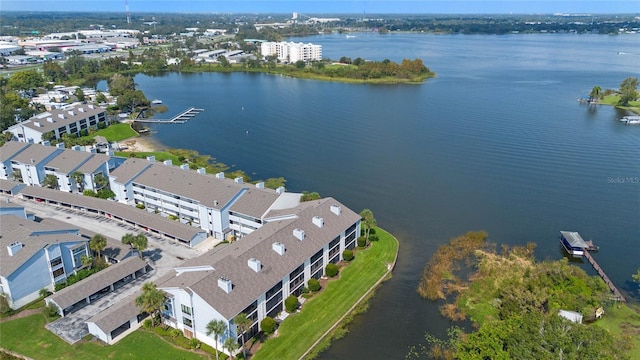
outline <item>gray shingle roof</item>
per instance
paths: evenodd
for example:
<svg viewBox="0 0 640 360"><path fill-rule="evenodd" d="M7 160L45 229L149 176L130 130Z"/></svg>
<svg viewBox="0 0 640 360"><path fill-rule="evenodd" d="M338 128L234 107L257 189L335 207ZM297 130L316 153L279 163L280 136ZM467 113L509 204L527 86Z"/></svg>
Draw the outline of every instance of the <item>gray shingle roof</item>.
<svg viewBox="0 0 640 360"><path fill-rule="evenodd" d="M159 284L159 288L168 289L173 287L188 288L201 297L227 319L231 319L257 298L341 233L359 220L360 216L332 198L328 198L307 203L298 214L298 218L268 223L255 232L219 249L214 249L201 256L184 262L179 268L211 265L216 271L207 271L185 272ZM217 284L219 276L231 280L234 289L229 293L224 292ZM246 262L251 258L258 259L262 264L262 270L257 273L250 269ZM282 257L271 248L274 241L285 244L286 252ZM302 242L292 235L295 228L304 230L306 237ZM314 215L324 218L324 226L320 228L311 222ZM330 205L340 205L342 211L340 215L331 212Z"/></svg>
<svg viewBox="0 0 640 360"><path fill-rule="evenodd" d="M84 299L106 287L145 267L147 263L138 257L130 257L118 263L110 265L109 267L95 274L61 290L50 296L50 300L55 302L60 308L65 309Z"/></svg>
<svg viewBox="0 0 640 360"><path fill-rule="evenodd" d="M137 293L127 297L107 309L102 311L87 321L87 323L94 323L104 332L108 334L119 327L127 321L141 313L139 309L135 304L135 298L142 293Z"/></svg>
<svg viewBox="0 0 640 360"><path fill-rule="evenodd" d="M0 149L0 161L5 161L10 159L14 157L18 153L31 144L23 142L13 141L7 141Z"/></svg>
<svg viewBox="0 0 640 360"><path fill-rule="evenodd" d="M46 158L52 154L62 152L62 150L55 147L47 146L42 146L32 145L22 151L14 156L13 159L14 160L24 164L39 164Z"/></svg>
<svg viewBox="0 0 640 360"><path fill-rule="evenodd" d="M178 194L183 198L195 200L202 204L211 208L220 208L225 205L237 194L245 187L228 179L218 179L214 176L210 175L203 175L191 170L184 170L179 167L169 166L159 163L155 163L134 179L135 183L174 194Z"/></svg>
<svg viewBox="0 0 640 360"><path fill-rule="evenodd" d="M274 192L270 192L256 189L249 189L230 207L230 211L239 213L254 217L255 218L261 219L277 199L280 196Z"/></svg>
<svg viewBox="0 0 640 360"><path fill-rule="evenodd" d="M32 186L28 186L20 190L20 193L27 196L49 200L97 211L101 211L133 222L146 227L174 237L185 242L189 242L199 234L206 233L202 229L191 226L167 219L155 214L123 204L111 201L50 189Z"/></svg>
<svg viewBox="0 0 640 360"><path fill-rule="evenodd" d="M131 180L139 174L146 168L150 165L149 161L145 159L129 158L116 169L110 173L110 177L113 177L119 183L125 184Z"/></svg>
<svg viewBox="0 0 640 360"><path fill-rule="evenodd" d="M58 155L47 163L44 165L51 168L56 169L57 172L69 174L70 173L88 160L93 154L83 151L71 150L66 149Z"/></svg>
<svg viewBox="0 0 640 360"><path fill-rule="evenodd" d="M11 180L0 179L0 191L5 192L12 192L16 190L16 188L22 186L23 184L19 182Z"/></svg>
<svg viewBox="0 0 640 360"><path fill-rule="evenodd" d="M105 112L105 110L98 106L87 104L82 105L77 105L64 110L60 109L55 109L36 115L20 124L24 126L35 130L42 133L52 131L58 128L81 120ZM35 126L37 121L41 126ZM50 123L49 118L50 118L54 121ZM58 115L61 115L65 118L62 118Z"/></svg>
<svg viewBox="0 0 640 360"><path fill-rule="evenodd" d="M88 241L75 233L79 230L70 225L55 221L46 221L36 222L13 215L2 215L0 218L0 275L7 277L37 253L49 245L57 243ZM9 244L20 241L23 245L22 249L12 256L6 251ZM46 235L32 235L35 231L65 230L69 233L62 233Z"/></svg>
<svg viewBox="0 0 640 360"><path fill-rule="evenodd" d="M103 164L109 161L109 156L100 154L91 154L94 155L76 170L82 173L89 174L93 173Z"/></svg>

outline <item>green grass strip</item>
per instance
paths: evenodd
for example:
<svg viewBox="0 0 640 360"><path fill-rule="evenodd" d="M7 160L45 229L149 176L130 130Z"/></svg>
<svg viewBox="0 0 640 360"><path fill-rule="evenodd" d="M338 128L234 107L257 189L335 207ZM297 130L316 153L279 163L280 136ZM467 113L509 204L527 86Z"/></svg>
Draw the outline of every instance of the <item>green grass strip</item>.
<svg viewBox="0 0 640 360"><path fill-rule="evenodd" d="M269 359L299 359L332 329L374 286L387 275L389 265L395 262L398 249L398 242L392 235L380 228L376 228L376 233L380 238L367 249L358 251L354 260L347 266L340 271L340 280L329 282L324 291L304 304L300 313L292 314L280 325L278 337L267 340L252 358L252 360Z"/></svg>
<svg viewBox="0 0 640 360"><path fill-rule="evenodd" d="M167 343L153 333L138 331L133 332L114 345L106 345L98 341L87 341L83 340L73 345L70 345L43 327L45 323L43 314L35 314L30 316L0 323L0 347L6 350L24 355L37 360L42 359L67 359L71 360L80 359L162 359L173 360L182 359L187 360L208 358L203 356L176 348Z"/></svg>

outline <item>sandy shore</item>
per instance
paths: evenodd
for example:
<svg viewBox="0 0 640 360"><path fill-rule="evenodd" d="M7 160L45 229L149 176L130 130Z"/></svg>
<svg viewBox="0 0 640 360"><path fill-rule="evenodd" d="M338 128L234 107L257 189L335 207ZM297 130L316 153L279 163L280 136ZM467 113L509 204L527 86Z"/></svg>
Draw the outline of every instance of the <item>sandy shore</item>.
<svg viewBox="0 0 640 360"><path fill-rule="evenodd" d="M140 136L133 138L120 142L120 146L125 146L128 148L120 150L126 152L149 152L160 151L164 149L164 148L161 144L147 136Z"/></svg>

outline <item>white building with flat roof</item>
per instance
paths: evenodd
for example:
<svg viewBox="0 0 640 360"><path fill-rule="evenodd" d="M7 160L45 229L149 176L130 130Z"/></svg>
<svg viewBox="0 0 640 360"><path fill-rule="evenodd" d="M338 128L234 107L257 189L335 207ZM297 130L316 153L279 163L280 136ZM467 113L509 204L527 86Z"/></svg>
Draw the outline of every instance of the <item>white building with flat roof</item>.
<svg viewBox="0 0 640 360"><path fill-rule="evenodd" d="M322 45L316 45L309 43L279 42L263 42L261 45L261 53L263 57L276 55L279 60L293 63L300 60L305 62L322 60Z"/></svg>

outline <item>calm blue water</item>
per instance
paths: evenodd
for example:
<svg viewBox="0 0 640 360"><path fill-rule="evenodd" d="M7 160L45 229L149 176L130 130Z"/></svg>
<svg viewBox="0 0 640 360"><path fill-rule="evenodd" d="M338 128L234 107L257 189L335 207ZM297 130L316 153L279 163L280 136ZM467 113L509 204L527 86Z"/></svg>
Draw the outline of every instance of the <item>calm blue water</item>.
<svg viewBox="0 0 640 360"><path fill-rule="evenodd" d="M617 285L626 291L636 291L630 276L640 265L640 184L634 181L640 177L640 126L625 126L616 119L625 114L604 106L590 108L575 101L596 86L616 89L625 77L640 75L640 36L571 35L529 35L481 36L405 34L361 34L349 39L339 34L292 40L322 44L324 56L336 59L345 56L376 60L420 57L439 76L420 85L377 86L308 81L258 74L169 74L158 77L139 75L134 80L150 99L162 99L169 108L166 118L194 105L206 111L185 125L160 125L153 127L154 138L168 147L191 148L246 171L255 179L285 176L289 191L316 190L322 195L335 197L356 211L371 207L380 225L395 233L402 245L394 277L380 288L366 315L359 317L347 336L335 343L322 359L402 359L409 346L421 342L425 330L442 336L449 324L438 315L438 305L419 298L416 289L423 266L439 245L468 230L487 230L493 242L513 244L536 242L538 258L561 258L557 240L559 230L575 230L602 247L595 257Z"/></svg>

